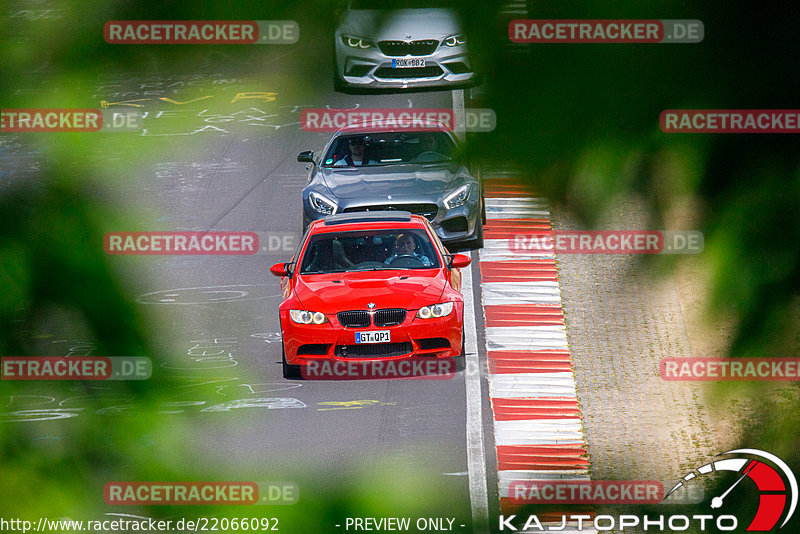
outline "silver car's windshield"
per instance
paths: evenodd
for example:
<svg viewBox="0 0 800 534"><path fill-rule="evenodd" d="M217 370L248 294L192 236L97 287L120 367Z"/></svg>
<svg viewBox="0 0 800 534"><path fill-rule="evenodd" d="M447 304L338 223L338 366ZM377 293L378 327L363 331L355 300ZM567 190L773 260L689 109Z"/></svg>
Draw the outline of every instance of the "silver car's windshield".
<svg viewBox="0 0 800 534"><path fill-rule="evenodd" d="M450 162L456 155L456 147L449 135L441 131L403 132L352 134L343 134L336 138L325 155L322 164L327 167L349 167L406 164L411 163L441 163Z"/></svg>

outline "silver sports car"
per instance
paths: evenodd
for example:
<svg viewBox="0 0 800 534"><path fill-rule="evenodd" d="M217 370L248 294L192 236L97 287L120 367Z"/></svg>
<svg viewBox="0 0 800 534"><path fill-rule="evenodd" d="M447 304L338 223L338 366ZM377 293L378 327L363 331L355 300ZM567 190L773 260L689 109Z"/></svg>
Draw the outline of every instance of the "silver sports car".
<svg viewBox="0 0 800 534"><path fill-rule="evenodd" d="M483 225L485 214L481 183L471 174L462 148L456 137L443 125L436 123L437 127L413 132L360 124L348 125L335 133L322 152L305 151L298 154L297 161L309 163L308 185L302 191L304 230L312 221L332 214L358 211L401 210L424 216L430 221L441 240L451 248L479 248L483 246Z"/></svg>
<svg viewBox="0 0 800 534"><path fill-rule="evenodd" d="M403 9L385 9L390 3L372 0L351 0L335 32L335 83L338 88L401 88L458 85L471 82L474 75L472 65L468 56L466 38L453 11L447 8L433 7L431 1L409 0L403 3Z"/></svg>

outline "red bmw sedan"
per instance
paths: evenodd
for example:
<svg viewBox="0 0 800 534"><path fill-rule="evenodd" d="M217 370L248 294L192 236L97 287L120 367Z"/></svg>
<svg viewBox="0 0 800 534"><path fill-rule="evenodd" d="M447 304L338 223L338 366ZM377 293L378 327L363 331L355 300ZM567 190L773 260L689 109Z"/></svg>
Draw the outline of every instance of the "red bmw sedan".
<svg viewBox="0 0 800 534"><path fill-rule="evenodd" d="M283 300L279 307L283 344L283 373L285 378L310 377L305 371L321 369L320 364L337 364L339 369L347 369L359 364L382 362L390 367L407 359L434 361L448 359L455 362L456 369L463 369L463 301L460 269L470 265L469 256L449 254L426 219L405 211L345 213L329 216L310 225L291 262L275 264L269 271L281 278Z"/></svg>

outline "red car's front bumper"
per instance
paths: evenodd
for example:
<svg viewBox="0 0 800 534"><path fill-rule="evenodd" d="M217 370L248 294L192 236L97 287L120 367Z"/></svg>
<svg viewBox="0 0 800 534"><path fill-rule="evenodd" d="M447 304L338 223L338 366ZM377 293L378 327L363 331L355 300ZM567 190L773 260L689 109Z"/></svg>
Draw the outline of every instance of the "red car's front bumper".
<svg viewBox="0 0 800 534"><path fill-rule="evenodd" d="M422 319L416 317L417 310L409 310L402 324L387 327L347 328L341 325L336 314L326 315L328 322L318 325L302 325L290 320L288 308L279 310L286 361L291 365L307 365L309 361L329 360L340 361L399 360L418 357L453 358L462 355L463 302L456 302L453 310L447 317ZM372 331L389 330L391 338L389 343L356 344L356 332Z"/></svg>

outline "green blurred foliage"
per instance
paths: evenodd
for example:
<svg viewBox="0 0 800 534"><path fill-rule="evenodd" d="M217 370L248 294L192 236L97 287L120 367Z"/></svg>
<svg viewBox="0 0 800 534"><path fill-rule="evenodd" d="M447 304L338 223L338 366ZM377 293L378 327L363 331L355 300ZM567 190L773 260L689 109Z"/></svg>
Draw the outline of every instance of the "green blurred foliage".
<svg viewBox="0 0 800 534"><path fill-rule="evenodd" d="M138 277L130 277L102 251L103 233L120 228L150 229L125 194L132 164L153 164L172 151L193 147L191 138L178 143L126 134L45 134L0 135L0 345L0 355L37 356L53 355L150 356L154 371L151 380L108 382L1 382L0 459L4 469L0 493L0 518L36 518L113 519L108 511L175 519L203 516L232 517L279 517L281 532L308 532L343 521L347 515L455 515L463 506L436 492L438 477L421 459L417 467L363 463L345 477L337 468L328 473L313 472L303 466L285 474L263 456L240 458L229 467L205 461L185 438L198 433L196 418L169 404L189 390L195 398L215 399L217 383L189 385L160 368L175 361L174 347L156 333L164 318L136 303ZM96 108L100 103L91 97L100 85L138 77L224 73L233 77L265 80L301 94L317 91L318 76L316 63L321 55L329 66L328 44L300 43L309 49L308 79L270 70L262 46L195 46L111 46L103 41L102 28L107 20L300 20L304 37L332 32L336 13L344 4L310 3L295 5L275 2L161 3L97 2L83 1L52 5L35 2L11 2L0 15L0 105L4 108ZM301 503L291 507L160 506L109 507L102 501L103 487L108 481L189 480L295 481L301 489ZM246 416L227 413L215 420L224 428L246 423ZM134 259L134 270L147 265Z"/></svg>
<svg viewBox="0 0 800 534"><path fill-rule="evenodd" d="M497 112L499 128L491 134L482 134L475 147L487 161L513 161L537 190L558 202L564 202L590 224L621 195L636 193L647 199L657 225L669 207L692 196L704 210L697 214L707 247L703 259L714 267L711 308L721 315L728 311L737 317L740 325L730 351L734 356L791 356L798 348L796 331L787 319L800 291L800 175L797 136L776 134L667 134L660 131L657 118L664 109L793 109L800 80L800 74L790 66L800 50L794 32L784 15L792 11L789 3L772 4L768 10L742 4L664 2L621 2L591 5L580 2L531 2L529 18L615 18L702 19L706 38L699 44L588 45L584 44L512 45L497 41L496 26L488 25L471 9L464 9L476 37L472 39L487 73L483 101Z"/></svg>
<svg viewBox="0 0 800 534"><path fill-rule="evenodd" d="M689 227L666 229L692 229L704 232L705 251L695 259L649 257L647 266L662 270L685 260L709 269L708 321L733 321L733 337L728 348L728 357L798 356L800 344L800 140L796 134L668 134L659 130L659 114L665 109L796 109L800 74L794 67L800 48L790 20L797 7L788 2L771 3L768 7L744 2L594 2L528 2L531 19L698 19L704 22L705 39L699 44L573 44L509 45L496 39L497 32L507 28L508 18L493 17L467 6L462 11L470 22L471 41L486 72L486 86L479 103L495 110L499 127L490 134L480 134L474 148L487 161L511 161L538 192L567 207L591 229L614 204L633 195L646 201L653 229L676 223L668 216L672 209L690 203L692 214ZM725 383L708 386L721 407L742 399L751 399L753 419L744 422L740 445L770 450L796 469L800 464L800 409L797 392L775 399L773 382Z"/></svg>

